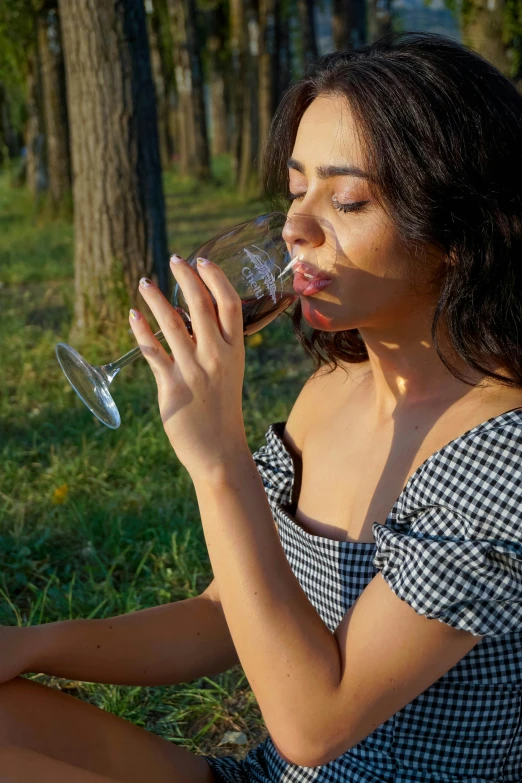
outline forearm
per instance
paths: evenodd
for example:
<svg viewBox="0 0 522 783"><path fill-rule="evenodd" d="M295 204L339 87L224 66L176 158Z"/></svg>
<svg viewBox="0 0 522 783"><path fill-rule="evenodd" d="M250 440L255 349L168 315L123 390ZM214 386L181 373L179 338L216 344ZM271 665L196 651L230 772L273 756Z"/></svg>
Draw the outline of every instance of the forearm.
<svg viewBox="0 0 522 783"><path fill-rule="evenodd" d="M243 454L217 478L194 480L206 542L223 609L239 658L259 705L270 734L287 753L300 754L303 748L314 748L314 725L330 695L334 696L341 677L341 658L337 641L307 597L291 569L279 540L263 485L251 455Z"/></svg>
<svg viewBox="0 0 522 783"><path fill-rule="evenodd" d="M100 620L87 620L81 619L57 622L27 628L29 645L31 650L30 662L24 673L39 672L75 680L113 684L150 686L188 682L199 677L223 671L235 662L231 658L231 642L227 645L224 632L225 621L210 600L199 597Z"/></svg>

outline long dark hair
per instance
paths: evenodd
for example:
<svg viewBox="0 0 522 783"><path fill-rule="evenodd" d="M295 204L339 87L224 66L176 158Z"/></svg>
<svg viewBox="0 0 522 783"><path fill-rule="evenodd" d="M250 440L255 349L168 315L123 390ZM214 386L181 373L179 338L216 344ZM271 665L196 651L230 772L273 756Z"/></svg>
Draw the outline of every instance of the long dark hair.
<svg viewBox="0 0 522 783"><path fill-rule="evenodd" d="M522 97L508 78L473 50L446 36L423 32L393 33L357 50L328 53L307 67L305 75L285 92L273 120L263 158L263 186L274 209L289 210L287 160L291 155L301 117L316 96L345 96L367 146L367 164L372 192L413 254L421 243L429 243L442 250L442 266L436 281L441 289L432 324L432 338L439 357L452 374L465 383L470 383L442 354L437 338L438 325L445 328L455 352L474 370L509 387L522 388ZM290 312L296 337L313 360L316 369L329 362L359 363L368 359L367 349L357 329L334 332L314 330L306 336L299 299ZM504 368L510 377L496 373L493 368Z"/></svg>

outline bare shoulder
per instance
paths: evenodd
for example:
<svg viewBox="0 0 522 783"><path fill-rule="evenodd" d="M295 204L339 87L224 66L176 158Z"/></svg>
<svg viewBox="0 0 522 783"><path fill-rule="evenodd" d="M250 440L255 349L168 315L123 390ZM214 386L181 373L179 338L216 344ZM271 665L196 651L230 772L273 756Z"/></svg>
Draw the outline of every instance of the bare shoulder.
<svg viewBox="0 0 522 783"><path fill-rule="evenodd" d="M287 420L283 436L283 441L293 454L301 457L307 426L313 417L315 421L321 413L328 410L328 402L332 403L337 396L342 385L343 393L346 394L352 386L355 387L368 375L370 363L365 362L354 364L343 363L336 367L333 362L323 365L307 379L292 408Z"/></svg>

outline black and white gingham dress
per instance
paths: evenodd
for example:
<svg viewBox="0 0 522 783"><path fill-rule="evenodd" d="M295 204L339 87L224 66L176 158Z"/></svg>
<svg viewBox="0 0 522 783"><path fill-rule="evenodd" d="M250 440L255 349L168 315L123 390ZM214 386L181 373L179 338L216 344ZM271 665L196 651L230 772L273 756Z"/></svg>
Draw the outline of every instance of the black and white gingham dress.
<svg viewBox="0 0 522 783"><path fill-rule="evenodd" d="M289 764L280 757L269 737L242 759L205 757L219 779L228 783L459 783L522 783L522 409L511 410L478 425L430 456L412 475L384 524L373 523L374 543L342 542L307 533L295 522L286 507L292 506L295 470L292 458L282 441L285 422L273 423L266 434L266 444L253 454L268 496L285 554L301 586L331 632L379 570L392 590L419 613L484 637L457 665L353 748L324 766L304 767Z"/></svg>

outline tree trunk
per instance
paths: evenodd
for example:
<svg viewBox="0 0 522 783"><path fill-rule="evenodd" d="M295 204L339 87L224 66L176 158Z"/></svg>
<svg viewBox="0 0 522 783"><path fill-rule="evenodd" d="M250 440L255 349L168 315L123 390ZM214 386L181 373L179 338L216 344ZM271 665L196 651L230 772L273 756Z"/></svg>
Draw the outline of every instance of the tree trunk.
<svg viewBox="0 0 522 783"><path fill-rule="evenodd" d="M365 19L366 15L365 0L333 0L332 11L332 31L335 51L357 49L364 44L366 40Z"/></svg>
<svg viewBox="0 0 522 783"><path fill-rule="evenodd" d="M11 114L8 95L4 85L0 84L0 163L4 158L13 159L18 155L20 150L18 137L13 125L11 118Z"/></svg>
<svg viewBox="0 0 522 783"><path fill-rule="evenodd" d="M259 49L259 26L256 12L251 0L230 0L230 40L233 71L234 149L233 162L236 181L239 192L244 195L257 176L255 161L257 155L259 134L258 129L257 77Z"/></svg>
<svg viewBox="0 0 522 783"><path fill-rule="evenodd" d="M301 37L303 70L310 63L314 61L318 58L318 52L314 11L314 0L297 0Z"/></svg>
<svg viewBox="0 0 522 783"><path fill-rule="evenodd" d="M75 226L75 322L72 333L80 335L86 328L97 325L107 329L107 322L120 322L129 304L146 309L138 291L139 279L145 275L154 279L165 294L169 283L167 247L155 103L143 0L60 0L60 4L67 82L72 149Z"/></svg>
<svg viewBox="0 0 522 783"><path fill-rule="evenodd" d="M71 167L65 74L59 18L56 9L40 13L37 19L38 52L41 69L43 104L47 158L48 191L51 208L54 213L69 209L72 178Z"/></svg>
<svg viewBox="0 0 522 783"><path fill-rule="evenodd" d="M180 173L189 174L206 183L210 177L210 157L206 125L201 58L197 39L196 20L193 0L168 0L168 4L174 49L174 57L176 72L176 81L179 98L179 117L180 129L184 143L181 150Z"/></svg>
<svg viewBox="0 0 522 783"><path fill-rule="evenodd" d="M391 0L368 0L367 11L368 42L373 43L393 31Z"/></svg>
<svg viewBox="0 0 522 783"><path fill-rule="evenodd" d="M161 33L159 13L151 4L146 6L147 14L147 22L153 79L155 90L158 125L158 131L161 163L163 168L167 168L170 164L171 150L171 142L169 136L169 114L164 66L161 50L161 44L160 37Z"/></svg>
<svg viewBox="0 0 522 783"><path fill-rule="evenodd" d="M220 56L225 44L223 7L221 5L216 8L210 9L207 13L207 43L206 47L208 60L208 77L210 100L211 128L211 152L214 157L228 152L228 136L227 111L225 97L225 77Z"/></svg>
<svg viewBox="0 0 522 783"><path fill-rule="evenodd" d="M26 180L27 186L32 195L36 197L47 189L47 179L45 159L45 136L43 130L42 105L42 89L38 54L36 50L30 58L27 78L26 99L27 118L25 130L26 164Z"/></svg>
<svg viewBox="0 0 522 783"><path fill-rule="evenodd" d="M233 122L231 146L233 178L237 185L240 169L243 113L244 90L243 83L245 62L244 25L244 16L242 0L230 0L230 34L231 66L230 85L231 111Z"/></svg>
<svg viewBox="0 0 522 783"><path fill-rule="evenodd" d="M274 87L272 111L273 116L283 94L290 84L291 59L290 40L290 12L288 0L276 0L275 9L275 46L274 69Z"/></svg>
<svg viewBox="0 0 522 783"><path fill-rule="evenodd" d="M512 64L509 55L509 47L503 43L504 21L504 0L474 0L469 9L469 13L465 17L461 17L461 30L463 43L479 53L501 71L506 77L511 78Z"/></svg>
<svg viewBox="0 0 522 783"><path fill-rule="evenodd" d="M260 0L259 5L259 98L259 137L258 160L258 175L260 180L265 147L273 114L274 70L273 66L275 50L274 40L275 34L275 8L276 0Z"/></svg>

